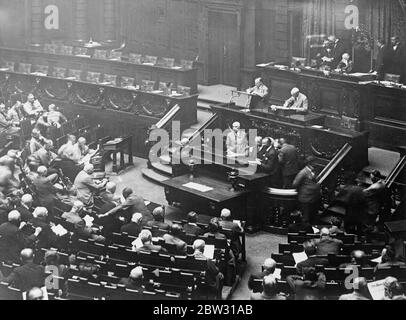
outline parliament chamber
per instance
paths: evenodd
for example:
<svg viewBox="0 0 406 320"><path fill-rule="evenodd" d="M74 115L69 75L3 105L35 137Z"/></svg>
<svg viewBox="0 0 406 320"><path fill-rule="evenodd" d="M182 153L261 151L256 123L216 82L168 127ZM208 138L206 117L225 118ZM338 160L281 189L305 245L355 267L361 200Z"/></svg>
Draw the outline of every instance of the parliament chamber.
<svg viewBox="0 0 406 320"><path fill-rule="evenodd" d="M0 300L405 300L406 272L406 110L406 3L395 0L352 1L280 0L242 1L199 0L129 1L62 0L0 1L0 200Z"/></svg>

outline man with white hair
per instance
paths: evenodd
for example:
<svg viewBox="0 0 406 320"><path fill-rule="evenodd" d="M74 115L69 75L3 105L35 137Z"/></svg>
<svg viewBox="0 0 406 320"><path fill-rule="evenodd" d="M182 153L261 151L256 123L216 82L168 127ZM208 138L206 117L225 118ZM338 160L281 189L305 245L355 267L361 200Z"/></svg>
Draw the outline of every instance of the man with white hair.
<svg viewBox="0 0 406 320"><path fill-rule="evenodd" d="M27 98L27 102L23 105L23 110L27 116L33 118L37 117L40 113L44 111L43 108L38 100L37 101L32 93L30 93Z"/></svg>
<svg viewBox="0 0 406 320"><path fill-rule="evenodd" d="M131 221L127 224L123 225L120 230L122 232L120 233L125 233L129 235L134 237L138 237L142 229L142 224L141 226L143 216L142 215L142 214L137 212L132 215Z"/></svg>
<svg viewBox="0 0 406 320"><path fill-rule="evenodd" d="M143 271L142 267L138 266L131 270L130 274L128 278L122 278L119 283L125 286L125 288L132 290L135 290L139 291L145 289L143 282L144 277L143 275Z"/></svg>
<svg viewBox="0 0 406 320"><path fill-rule="evenodd" d="M230 247L237 260L242 251L242 245L240 239L240 233L243 231L239 224L238 224L233 221L232 214L230 210L225 207L221 212L219 222L222 232L228 232L224 235L229 235L230 241Z"/></svg>
<svg viewBox="0 0 406 320"><path fill-rule="evenodd" d="M343 241L338 239L332 238L330 235L330 230L325 227L320 230L320 239L315 239L316 251L317 255L321 256L325 256L329 254L333 254L338 255L343 245Z"/></svg>
<svg viewBox="0 0 406 320"><path fill-rule="evenodd" d="M268 275L263 278L262 287L263 291L260 293L254 293L252 294L250 299L253 300L287 300L286 296L279 294L278 285L276 277L272 275Z"/></svg>
<svg viewBox="0 0 406 320"><path fill-rule="evenodd" d="M19 260L20 251L24 248L33 245L33 244L43 229L39 228L36 228L34 234L27 237L23 231L24 227L26 226L26 222L21 222L21 216L19 212L13 209L8 215L8 222L3 223L0 227L0 235L1 239L0 244L0 256L3 261L13 262L17 263Z"/></svg>
<svg viewBox="0 0 406 320"><path fill-rule="evenodd" d="M193 256L197 259L202 260L207 260L206 281L207 286L212 292L212 293L216 295L217 299L221 299L221 293L223 284L224 276L220 271L213 260L207 258L204 254L205 245L205 241L200 239L194 240L193 246L194 252Z"/></svg>
<svg viewBox="0 0 406 320"><path fill-rule="evenodd" d="M106 203L113 203L117 205L118 204L120 200L120 196L115 194L117 187L116 183L110 181L106 184L105 191L101 192L100 194L100 198Z"/></svg>
<svg viewBox="0 0 406 320"><path fill-rule="evenodd" d="M59 237L52 230L53 223L48 223L48 209L44 207L36 207L33 213L33 219L30 220L30 223L35 227L41 227L41 232L38 238L38 246L42 248L57 247L58 245Z"/></svg>
<svg viewBox="0 0 406 320"><path fill-rule="evenodd" d="M235 156L237 155L241 156L246 156L248 151L249 151L247 138L246 134L244 130L241 130L241 126L239 122L235 122L234 124L233 122L233 128L231 132L227 134L226 144L227 148L227 155L231 156Z"/></svg>
<svg viewBox="0 0 406 320"><path fill-rule="evenodd" d="M269 94L269 90L267 86L264 85L262 78L256 78L254 87L247 89L247 93L251 94L250 107L250 109L262 109L265 107L265 103L267 98Z"/></svg>
<svg viewBox="0 0 406 320"><path fill-rule="evenodd" d="M291 91L291 97L284 103L283 107L297 112L298 113L307 113L308 111L308 98L302 93L301 93L299 89L295 87Z"/></svg>
<svg viewBox="0 0 406 320"><path fill-rule="evenodd" d="M353 67L353 63L350 59L350 54L346 53L345 52L342 56L342 59L338 64L336 68L336 71L344 73L349 73L352 71Z"/></svg>
<svg viewBox="0 0 406 320"><path fill-rule="evenodd" d="M33 209L32 207L33 203L33 199L32 195L28 194L24 194L21 199L21 204L17 209L17 210L21 215L21 220L27 222L31 219L33 218L32 211L33 213Z"/></svg>
<svg viewBox="0 0 406 320"><path fill-rule="evenodd" d="M80 201L75 201L72 208L70 212L63 213L61 217L67 221L65 222L71 223L73 226L74 233L78 234L81 238L90 238L97 241L104 241L105 238L97 234L99 229L87 226L85 221L81 218L81 213L85 205Z"/></svg>
<svg viewBox="0 0 406 320"><path fill-rule="evenodd" d="M157 252L166 253L167 251L166 249L159 245L154 245L152 241L152 235L151 231L145 229L140 232L139 237L143 245L142 247L136 249L137 252L141 251L144 252L152 252L150 251Z"/></svg>
<svg viewBox="0 0 406 320"><path fill-rule="evenodd" d="M93 194L98 191L102 190L106 186L107 181L103 181L102 183L98 184L93 180L92 175L94 171L94 166L91 164L87 164L81 172L77 175L75 179L74 184L77 190L77 199L83 202L86 206L93 205L94 201Z"/></svg>
<svg viewBox="0 0 406 320"><path fill-rule="evenodd" d="M275 260L271 258L267 258L264 262L262 266L262 272L258 273L251 274L248 283L248 288L254 292L261 292L256 288L255 284L255 280L262 279L267 276L272 275L274 274L277 265Z"/></svg>

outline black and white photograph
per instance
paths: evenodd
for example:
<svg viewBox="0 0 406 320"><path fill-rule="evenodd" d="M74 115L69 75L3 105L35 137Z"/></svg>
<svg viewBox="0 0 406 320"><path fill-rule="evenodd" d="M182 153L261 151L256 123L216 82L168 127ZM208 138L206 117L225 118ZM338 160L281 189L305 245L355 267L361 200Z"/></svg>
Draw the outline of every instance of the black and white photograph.
<svg viewBox="0 0 406 320"><path fill-rule="evenodd" d="M259 318L259 300L406 300L406 0L0 0L0 300L39 300L134 301L154 319L235 316ZM261 307L269 311L273 303Z"/></svg>

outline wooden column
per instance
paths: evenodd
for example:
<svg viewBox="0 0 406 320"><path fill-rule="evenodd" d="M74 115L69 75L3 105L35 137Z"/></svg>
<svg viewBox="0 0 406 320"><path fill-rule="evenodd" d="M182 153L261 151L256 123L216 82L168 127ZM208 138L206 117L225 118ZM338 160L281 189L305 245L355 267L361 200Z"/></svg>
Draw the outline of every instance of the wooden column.
<svg viewBox="0 0 406 320"><path fill-rule="evenodd" d="M87 23L87 18L86 20L87 12L87 5L86 0L76 0L75 3L75 22L74 26L75 30L75 34L76 40L88 40Z"/></svg>
<svg viewBox="0 0 406 320"><path fill-rule="evenodd" d="M104 4L103 20L104 32L104 39L102 40L115 40L116 36L116 32L115 27L116 29L115 17L116 1L112 0L104 0L103 4Z"/></svg>
<svg viewBox="0 0 406 320"><path fill-rule="evenodd" d="M43 22L42 7L41 0L32 0L31 3L31 42L32 44L36 44L40 43L42 38Z"/></svg>

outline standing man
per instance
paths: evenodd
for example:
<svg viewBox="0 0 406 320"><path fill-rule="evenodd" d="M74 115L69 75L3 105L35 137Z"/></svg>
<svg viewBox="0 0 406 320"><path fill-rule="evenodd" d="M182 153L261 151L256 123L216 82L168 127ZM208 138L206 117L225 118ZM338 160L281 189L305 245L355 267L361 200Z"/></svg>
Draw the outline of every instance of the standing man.
<svg viewBox="0 0 406 320"><path fill-rule="evenodd" d="M266 107L265 103L267 98L269 94L269 91L268 87L263 84L262 78L257 78L256 80L255 78L255 83L254 87L247 89L247 93L251 94L250 109L263 109Z"/></svg>
<svg viewBox="0 0 406 320"><path fill-rule="evenodd" d="M37 101L32 93L30 93L27 98L27 101L23 106L24 113L29 117L34 119L39 116L39 114L43 112L44 111L43 108L38 100Z"/></svg>
<svg viewBox="0 0 406 320"><path fill-rule="evenodd" d="M233 127L232 132L230 132L227 136L226 142L227 150L227 155L246 155L246 154L248 150L248 143L246 134L243 130L239 130L241 126L239 122L235 122L234 124L233 122Z"/></svg>
<svg viewBox="0 0 406 320"><path fill-rule="evenodd" d="M405 63L406 55L406 50L404 46L400 42L400 40L398 36L396 36L391 38L390 56L391 58L391 67L389 73L398 74L400 75L400 82L402 83L406 83L406 61Z"/></svg>
<svg viewBox="0 0 406 320"><path fill-rule="evenodd" d="M388 52L388 48L386 45L385 40L381 39L377 40L378 53L376 61L375 69L373 71L377 72L378 80L383 80L388 68L390 65L390 53Z"/></svg>
<svg viewBox="0 0 406 320"><path fill-rule="evenodd" d="M290 144L288 144L285 138L281 138L280 141L281 148L278 155L279 162L281 166L282 171L283 183L283 189L291 189L293 181L299 171L299 161L296 147Z"/></svg>
<svg viewBox="0 0 406 320"><path fill-rule="evenodd" d="M278 154L274 147L274 142L272 138L267 137L262 140L262 147L258 154L258 158L260 162L260 170L270 175L269 182L270 187L278 187L279 169Z"/></svg>

